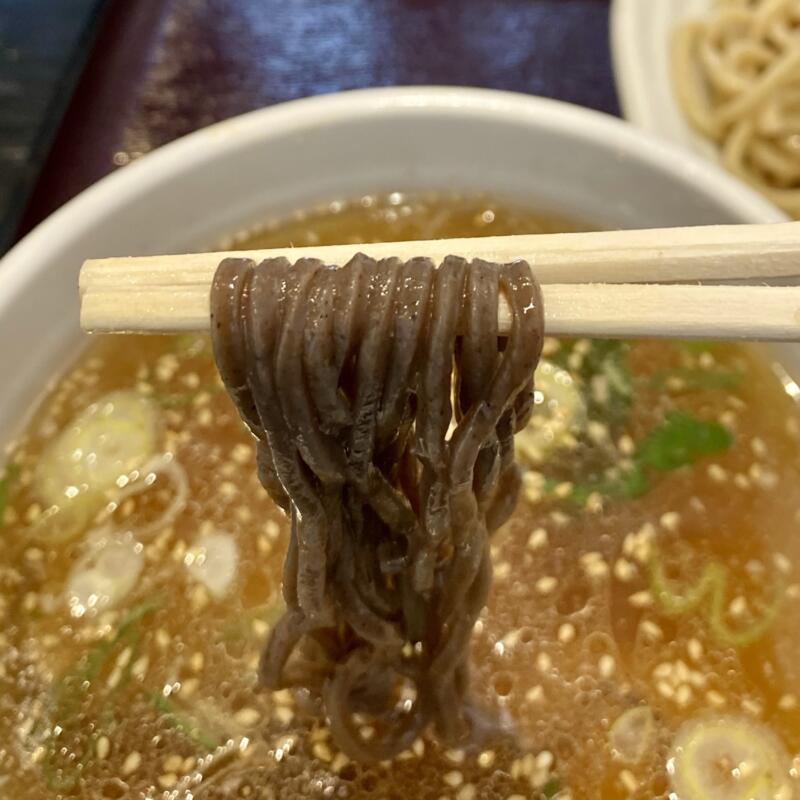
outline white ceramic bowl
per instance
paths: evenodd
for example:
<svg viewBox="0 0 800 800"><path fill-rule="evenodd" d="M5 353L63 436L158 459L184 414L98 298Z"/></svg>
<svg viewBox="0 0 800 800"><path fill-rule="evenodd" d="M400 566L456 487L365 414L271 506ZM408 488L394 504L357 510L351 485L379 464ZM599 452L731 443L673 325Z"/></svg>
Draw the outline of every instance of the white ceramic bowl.
<svg viewBox="0 0 800 800"><path fill-rule="evenodd" d="M640 227L727 222L768 222L783 217L762 199L712 165L663 144L610 117L549 100L483 90L444 88L373 89L304 100L252 113L202 130L163 148L103 180L66 205L19 243L0 263L0 443L6 442L22 423L49 379L61 370L85 340L78 328L77 274L86 257L184 251L212 246L222 235L268 217L325 200L389 189L446 188L481 190L570 214L604 227Z"/></svg>

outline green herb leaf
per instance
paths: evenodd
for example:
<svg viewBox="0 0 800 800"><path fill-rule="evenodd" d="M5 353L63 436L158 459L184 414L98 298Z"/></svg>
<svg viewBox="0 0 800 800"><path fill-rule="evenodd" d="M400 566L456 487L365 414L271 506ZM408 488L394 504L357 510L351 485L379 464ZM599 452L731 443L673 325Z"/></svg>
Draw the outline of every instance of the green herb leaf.
<svg viewBox="0 0 800 800"><path fill-rule="evenodd" d="M667 414L663 422L655 427L642 439L637 448L636 461L661 471L668 471L693 463L703 457L728 449L733 444L733 436L729 430L717 422L701 420L686 412L674 411Z"/></svg>
<svg viewBox="0 0 800 800"><path fill-rule="evenodd" d="M674 379L680 382L682 390L686 391L699 390L728 390L736 387L741 381L743 376L740 371L724 367L714 367L709 369L699 368L681 368L661 371L654 374L651 378L651 386L659 390L669 385L670 380Z"/></svg>
<svg viewBox="0 0 800 800"><path fill-rule="evenodd" d="M552 800L561 791L561 780L556 776L552 776L545 784L542 788L542 797L546 800Z"/></svg>
<svg viewBox="0 0 800 800"><path fill-rule="evenodd" d="M621 471L618 475L593 481L583 481L574 483L569 499L577 505L584 506L591 494L596 493L606 497L621 497L632 498L639 497L647 491L649 484L645 470L640 464L635 463L629 468ZM545 483L546 491L552 491L559 482L554 481Z"/></svg>
<svg viewBox="0 0 800 800"><path fill-rule="evenodd" d="M695 354L701 354L705 352L713 352L719 348L720 343L716 341L706 340L687 340L679 343L680 347L681 347L688 352Z"/></svg>

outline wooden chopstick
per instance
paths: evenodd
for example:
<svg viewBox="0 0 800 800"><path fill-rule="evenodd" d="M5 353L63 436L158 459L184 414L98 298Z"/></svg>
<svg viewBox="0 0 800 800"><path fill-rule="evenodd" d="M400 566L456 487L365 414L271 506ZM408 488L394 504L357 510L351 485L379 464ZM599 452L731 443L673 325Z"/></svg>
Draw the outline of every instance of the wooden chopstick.
<svg viewBox="0 0 800 800"><path fill-rule="evenodd" d="M221 258L231 255L261 260L282 254L291 260L313 256L331 264L343 264L358 250L377 258L394 255L402 259L423 255L440 262L448 254L504 262L526 258L543 286L547 332L554 334L619 337L633 336L766 340L800 340L800 287L657 285L653 281L687 282L747 279L756 282L800 276L800 222L771 225L738 225L638 231L616 231L298 248L88 260L80 271L81 323L85 330L112 332L166 332L208 329L209 319L209 290L213 274ZM503 300L497 311L502 331L509 324L509 310Z"/></svg>
<svg viewBox="0 0 800 800"><path fill-rule="evenodd" d="M554 335L564 334L597 337L636 337L722 339L738 339L756 341L800 341L800 287L724 286L637 284L548 284L543 287L546 331ZM80 323L85 330L103 332L165 333L208 330L209 324L209 288L197 285L175 289L165 286L143 292L124 290L83 293ZM504 301L497 311L501 330L508 330L511 315Z"/></svg>
<svg viewBox="0 0 800 800"><path fill-rule="evenodd" d="M761 225L735 225L492 237L389 243L285 248L99 259L86 261L81 271L81 289L106 287L209 285L218 263L227 256L249 257L259 261L269 257L285 256L291 261L312 256L330 264L343 264L357 251L377 258L426 256L438 263L449 254L501 263L523 258L529 261L541 283L651 283L751 279L755 283L773 278L800 276L800 221Z"/></svg>

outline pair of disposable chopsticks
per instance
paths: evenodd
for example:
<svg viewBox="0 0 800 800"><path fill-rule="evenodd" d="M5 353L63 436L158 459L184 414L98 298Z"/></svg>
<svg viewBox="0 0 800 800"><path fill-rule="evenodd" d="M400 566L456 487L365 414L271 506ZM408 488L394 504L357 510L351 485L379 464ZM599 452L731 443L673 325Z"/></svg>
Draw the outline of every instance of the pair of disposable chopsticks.
<svg viewBox="0 0 800 800"><path fill-rule="evenodd" d="M501 263L525 258L542 286L547 333L599 337L657 337L800 341L800 286L764 286L765 281L800 277L800 221L766 225L740 225L476 238L156 256L110 258L86 261L80 273L81 323L85 330L101 332L170 332L204 330L209 328L209 296L212 277L220 261L227 256L249 257L257 261L281 255L293 261L303 257L315 257L328 264L344 264L359 250L374 258L427 256L438 264L449 254ZM510 311L502 298L498 310L501 330L508 328ZM746 280L751 285L716 285L702 282Z"/></svg>

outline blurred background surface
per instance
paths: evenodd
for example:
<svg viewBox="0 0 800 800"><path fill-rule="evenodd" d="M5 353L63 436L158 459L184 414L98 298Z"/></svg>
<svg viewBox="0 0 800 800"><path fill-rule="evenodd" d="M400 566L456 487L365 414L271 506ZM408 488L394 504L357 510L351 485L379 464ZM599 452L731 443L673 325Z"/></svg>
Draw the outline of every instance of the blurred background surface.
<svg viewBox="0 0 800 800"><path fill-rule="evenodd" d="M553 97L618 114L608 46L608 0L0 0L0 251L89 184L164 143L205 125L255 108L305 96L371 86L430 84L482 86Z"/></svg>

